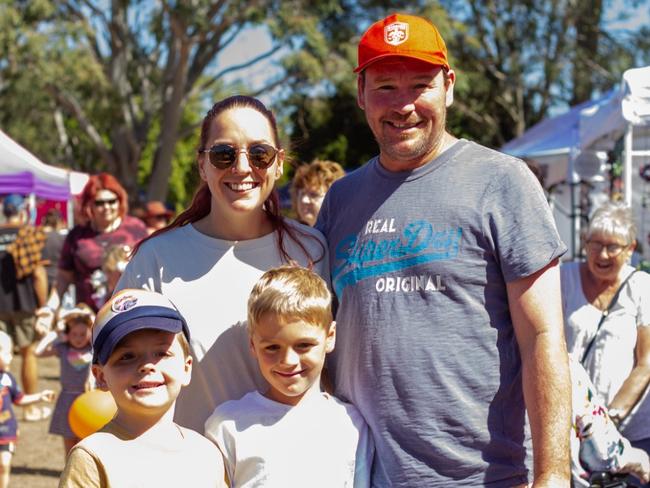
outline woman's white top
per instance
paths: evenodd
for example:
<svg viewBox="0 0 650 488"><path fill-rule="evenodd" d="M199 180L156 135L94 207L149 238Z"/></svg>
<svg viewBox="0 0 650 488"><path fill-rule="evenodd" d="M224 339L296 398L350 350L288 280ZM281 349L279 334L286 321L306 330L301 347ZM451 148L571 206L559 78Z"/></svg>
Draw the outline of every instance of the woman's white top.
<svg viewBox="0 0 650 488"><path fill-rule="evenodd" d="M128 288L144 288L160 292L172 301L188 323L194 360L191 384L182 390L177 402L175 421L181 425L202 432L205 421L217 406L225 401L240 398L247 392L258 389L262 391L268 388L250 351L246 325L248 297L253 286L265 271L285 263L280 255L275 232L256 239L241 241L229 241L213 238L200 233L191 225L184 225L145 242L130 262L117 286L117 290ZM293 228L314 260L322 256L326 249L322 235L310 227L288 220L288 224ZM304 266L308 264L308 258L295 242L285 235L284 245L292 259ZM328 272L328 262L326 254L314 267L314 271L325 277Z"/></svg>
<svg viewBox="0 0 650 488"><path fill-rule="evenodd" d="M635 364L635 350L637 339L637 328L650 326L650 274L643 272L636 272L621 291L615 304L604 321L584 365L598 393L608 406L632 370ZM579 261L561 265L561 281L566 337L568 352L574 360L580 361L585 351L595 334L603 312L587 301L582 286ZM650 437L650 402L647 392L626 420L621 429L622 434L631 440L638 440ZM635 269L625 265L621 271L621 282Z"/></svg>

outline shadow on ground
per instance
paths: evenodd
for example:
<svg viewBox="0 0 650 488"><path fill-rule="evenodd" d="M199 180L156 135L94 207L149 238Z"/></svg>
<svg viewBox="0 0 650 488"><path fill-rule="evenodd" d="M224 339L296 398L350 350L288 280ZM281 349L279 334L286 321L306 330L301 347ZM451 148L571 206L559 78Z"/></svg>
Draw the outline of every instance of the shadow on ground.
<svg viewBox="0 0 650 488"><path fill-rule="evenodd" d="M49 434L50 419L33 422L27 422L23 420L23 413L21 407L14 407L19 422L19 433L16 452L13 458L11 477L9 488L56 488L61 471L64 465L64 454L62 437ZM51 357L38 359L39 377L39 389L51 389L57 392L60 391L58 358ZM20 356L16 356L11 366L11 372L20 379Z"/></svg>

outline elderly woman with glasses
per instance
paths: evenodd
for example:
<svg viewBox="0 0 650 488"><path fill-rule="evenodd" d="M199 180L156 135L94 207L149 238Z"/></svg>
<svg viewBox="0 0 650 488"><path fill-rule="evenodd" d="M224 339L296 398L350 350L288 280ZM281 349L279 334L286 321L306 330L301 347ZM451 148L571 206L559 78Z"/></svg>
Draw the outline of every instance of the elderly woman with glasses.
<svg viewBox="0 0 650 488"><path fill-rule="evenodd" d="M583 364L594 384L597 394L602 397L609 409L609 415L618 424L622 434L630 440L633 446L650 452L650 400L647 395L650 378L650 274L635 270L628 263L635 247L636 229L630 209L619 203L607 203L594 212L585 236L586 261L563 264L561 268L565 329L568 350L572 357Z"/></svg>
<svg viewBox="0 0 650 488"><path fill-rule="evenodd" d="M197 154L198 170L201 182L189 207L166 227L155 232L137 248L116 289L145 287L166 295L182 313L188 325L194 359L192 381L181 393L177 401L175 418L179 424L203 432L205 422L217 405L229 400L236 399L253 390L265 391L267 386L250 352L246 325L248 297L255 283L266 270L288 262L312 267L323 276L328 268L324 239L318 231L282 216L277 193L274 188L276 180L282 175L285 152L282 148L274 115L257 99L245 96L232 96L215 104L203 120Z"/></svg>
<svg viewBox="0 0 650 488"><path fill-rule="evenodd" d="M81 215L87 221L74 227L68 234L64 242L59 261L56 284L57 295L61 297L71 284L75 285L77 303L85 303L96 311L108 299L106 278L102 270L103 259L106 249L112 246L119 245L133 246L147 235L146 227L140 220L127 215L128 209L127 193L119 182L110 174L102 173L90 176L80 196Z"/></svg>

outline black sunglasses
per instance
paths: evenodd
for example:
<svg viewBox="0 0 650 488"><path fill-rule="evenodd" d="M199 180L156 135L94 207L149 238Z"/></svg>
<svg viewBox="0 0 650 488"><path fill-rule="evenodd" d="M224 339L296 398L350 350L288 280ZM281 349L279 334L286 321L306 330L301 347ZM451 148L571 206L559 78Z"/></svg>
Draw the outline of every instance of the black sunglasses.
<svg viewBox="0 0 650 488"><path fill-rule="evenodd" d="M98 199L94 201L94 205L97 207L101 207L105 205L107 205L112 206L119 202L117 198L112 198L114 199Z"/></svg>
<svg viewBox="0 0 650 488"><path fill-rule="evenodd" d="M239 149L229 144L217 144L208 149L199 151L199 153L208 153L210 162L215 168L223 170L227 169L233 165L241 151L246 152L249 163L259 169L266 169L272 165L279 150L268 144L259 143L261 144L254 144L245 149Z"/></svg>

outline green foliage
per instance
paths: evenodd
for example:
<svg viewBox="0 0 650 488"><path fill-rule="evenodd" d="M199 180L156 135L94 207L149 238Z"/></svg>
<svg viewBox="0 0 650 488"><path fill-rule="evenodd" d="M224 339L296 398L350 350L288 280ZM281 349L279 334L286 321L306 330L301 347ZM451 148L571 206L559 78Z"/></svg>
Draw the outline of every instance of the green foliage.
<svg viewBox="0 0 650 488"><path fill-rule="evenodd" d="M455 134L496 148L548 114L548 108L610 88L627 68L650 63L650 30L646 25L632 32L608 32L597 10L583 14L593 3L582 0L571 3L554 0L428 0L406 1L376 0L303 0L179 1L120 0L107 12L101 0L0 0L0 127L46 162L91 172L107 169L126 181L128 188L164 196L178 206L186 205L198 182L194 156L201 117L214 101L229 93L259 93L270 97L291 156L283 182L291 177L290 166L320 158L339 161L350 170L377 154L377 146L356 102L356 50L360 35L373 22L395 11L418 13L434 21L447 42L451 64L456 73L455 102L448 114L448 128ZM234 67L219 66L217 56L239 33L256 24L268 27L282 72L269 79L266 87L252 89L243 78L226 85L223 74ZM577 42L577 31L589 34L588 42ZM153 181L158 174L164 176L162 183ZM578 69L588 76L575 76Z"/></svg>

